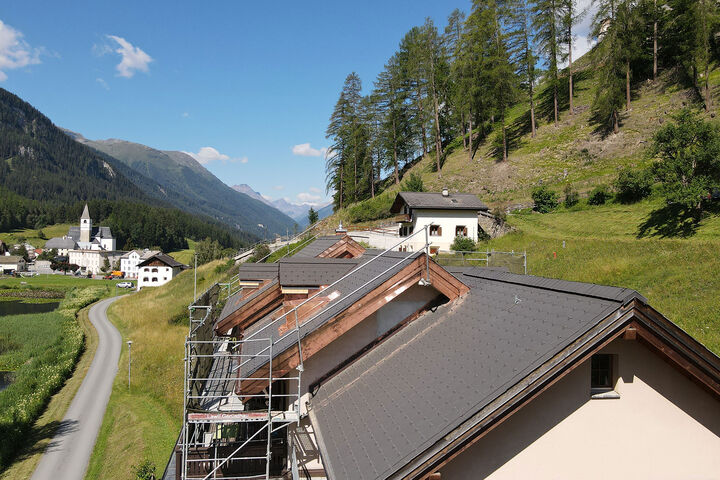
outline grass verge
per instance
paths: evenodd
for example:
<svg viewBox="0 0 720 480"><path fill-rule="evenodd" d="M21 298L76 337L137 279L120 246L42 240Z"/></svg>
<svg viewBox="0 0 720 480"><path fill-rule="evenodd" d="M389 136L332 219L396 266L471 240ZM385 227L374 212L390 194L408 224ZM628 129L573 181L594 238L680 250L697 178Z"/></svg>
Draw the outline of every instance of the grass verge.
<svg viewBox="0 0 720 480"><path fill-rule="evenodd" d="M187 270L163 287L149 288L115 302L108 310L109 318L122 334L124 340L119 370L95 448L92 455L86 478L125 479L132 477L132 467L148 458L157 468L158 474L162 473L180 429L182 412L183 346L187 331L187 307L193 299L193 270ZM198 294L225 276L225 261L220 260L198 267ZM128 361L127 340L132 340L132 384L129 390L127 370Z"/></svg>

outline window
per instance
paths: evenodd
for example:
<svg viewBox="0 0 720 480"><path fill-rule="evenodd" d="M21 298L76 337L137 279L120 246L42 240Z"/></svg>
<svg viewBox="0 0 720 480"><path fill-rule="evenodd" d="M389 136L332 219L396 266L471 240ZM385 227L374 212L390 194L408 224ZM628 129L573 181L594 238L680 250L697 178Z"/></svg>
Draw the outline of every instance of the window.
<svg viewBox="0 0 720 480"><path fill-rule="evenodd" d="M613 356L609 354L596 354L591 357L591 390L608 390L614 388L613 369Z"/></svg>
<svg viewBox="0 0 720 480"><path fill-rule="evenodd" d="M468 233L467 227L463 225L457 225L455 231L455 236L460 236L467 237Z"/></svg>
<svg viewBox="0 0 720 480"><path fill-rule="evenodd" d="M430 225L429 231L429 235L432 236L442 236L442 230L441 226L437 225Z"/></svg>
<svg viewBox="0 0 720 480"><path fill-rule="evenodd" d="M414 225L410 225L408 226L401 226L399 231L399 235L402 237L406 237L412 234L414 229Z"/></svg>
<svg viewBox="0 0 720 480"><path fill-rule="evenodd" d="M157 277L153 277L152 280L152 282L157 282Z"/></svg>
<svg viewBox="0 0 720 480"><path fill-rule="evenodd" d="M157 268L153 268L152 271L152 273L157 273L158 271L158 269Z"/></svg>
<svg viewBox="0 0 720 480"><path fill-rule="evenodd" d="M148 277L144 277L143 280L143 282L148 282Z"/></svg>

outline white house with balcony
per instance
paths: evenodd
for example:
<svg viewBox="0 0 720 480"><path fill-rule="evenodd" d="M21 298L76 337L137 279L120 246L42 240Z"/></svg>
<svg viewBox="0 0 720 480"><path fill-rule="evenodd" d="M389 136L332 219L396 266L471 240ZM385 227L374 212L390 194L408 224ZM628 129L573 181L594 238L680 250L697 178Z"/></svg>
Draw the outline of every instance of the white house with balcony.
<svg viewBox="0 0 720 480"><path fill-rule="evenodd" d="M138 265L143 261L151 257L160 253L161 251L144 249L145 250L133 250L124 254L120 260L120 269L123 273L125 278L138 278L139 269Z"/></svg>
<svg viewBox="0 0 720 480"><path fill-rule="evenodd" d="M478 220L479 212L487 212L489 207L474 194L460 193L451 193L445 188L441 193L421 192L399 192L390 211L395 214L399 225L399 234L400 238L407 237L428 226L430 249L431 253L436 253L440 250L445 251L449 250L456 236L466 236L477 242L479 233ZM416 250L424 248L426 238L424 234L419 234L398 248L405 250Z"/></svg>
<svg viewBox="0 0 720 480"><path fill-rule="evenodd" d="M138 264L137 289L139 290L145 287L154 287L163 285L171 280L178 274L189 267L162 253L156 253Z"/></svg>

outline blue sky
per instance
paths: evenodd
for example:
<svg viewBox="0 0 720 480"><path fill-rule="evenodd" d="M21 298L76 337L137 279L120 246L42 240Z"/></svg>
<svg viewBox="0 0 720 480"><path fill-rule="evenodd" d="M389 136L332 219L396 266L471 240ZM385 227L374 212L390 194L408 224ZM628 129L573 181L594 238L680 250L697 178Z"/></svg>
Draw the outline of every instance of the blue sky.
<svg viewBox="0 0 720 480"><path fill-rule="evenodd" d="M5 0L0 8L0 86L20 96L49 117L55 124L78 132L91 139L119 138L163 149L181 150L199 154L208 169L229 185L245 182L265 195L297 201L319 202L325 200L324 162L320 152L328 143L323 133L346 74L357 70L367 89L406 31L429 16L442 28L450 12L457 7L469 12L470 1L404 0L349 2L333 1L313 2L177 1L58 1Z"/></svg>
<svg viewBox="0 0 720 480"><path fill-rule="evenodd" d="M453 8L470 11L471 0L280 1L276 2L153 0L116 2L96 1L4 0L0 12L0 85L31 103L59 126L76 131L91 139L120 138L160 149L190 151L227 185L246 183L267 196L298 202L320 203L326 200L323 149L328 143L323 132L346 75L357 70L368 89L406 31L430 16L441 30ZM588 19L579 30L579 50L584 51Z"/></svg>

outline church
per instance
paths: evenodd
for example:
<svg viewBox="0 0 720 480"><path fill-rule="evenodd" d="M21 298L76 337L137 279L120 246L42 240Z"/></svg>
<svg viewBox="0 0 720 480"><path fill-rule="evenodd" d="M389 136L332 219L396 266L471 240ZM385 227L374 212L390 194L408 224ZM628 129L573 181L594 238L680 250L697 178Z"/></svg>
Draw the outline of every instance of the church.
<svg viewBox="0 0 720 480"><path fill-rule="evenodd" d="M56 249L59 255L68 256L68 263L78 265L84 273L99 274L107 258L111 266L125 253L116 251L116 240L113 236L110 227L100 226L94 227L90 215L88 206L86 203L81 217L79 226L70 227L67 235L63 237L55 237L46 242L45 249Z"/></svg>

